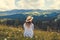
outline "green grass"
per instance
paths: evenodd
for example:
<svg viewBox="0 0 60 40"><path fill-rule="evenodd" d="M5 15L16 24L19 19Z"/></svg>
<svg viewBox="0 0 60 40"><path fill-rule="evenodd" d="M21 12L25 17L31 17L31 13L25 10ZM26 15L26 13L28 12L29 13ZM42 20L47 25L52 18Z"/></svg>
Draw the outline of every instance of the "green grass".
<svg viewBox="0 0 60 40"><path fill-rule="evenodd" d="M14 27L10 27L3 25L5 26L1 25L0 26L0 40L60 40L60 33L54 32L43 31L35 29L34 32L34 37L32 38L27 38L23 36L23 32L24 32L23 28L19 27L19 28Z"/></svg>

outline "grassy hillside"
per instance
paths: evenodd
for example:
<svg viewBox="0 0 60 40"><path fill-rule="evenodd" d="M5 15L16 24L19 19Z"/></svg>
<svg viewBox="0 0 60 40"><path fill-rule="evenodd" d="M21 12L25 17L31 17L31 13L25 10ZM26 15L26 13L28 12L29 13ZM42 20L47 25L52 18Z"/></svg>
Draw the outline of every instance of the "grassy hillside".
<svg viewBox="0 0 60 40"><path fill-rule="evenodd" d="M34 32L34 37L32 38L25 38L23 35L23 31L24 31L22 27L17 28L15 27L10 26L10 27L3 25L5 26L1 25L0 26L0 40L60 40L60 33L54 32L43 31L35 29Z"/></svg>

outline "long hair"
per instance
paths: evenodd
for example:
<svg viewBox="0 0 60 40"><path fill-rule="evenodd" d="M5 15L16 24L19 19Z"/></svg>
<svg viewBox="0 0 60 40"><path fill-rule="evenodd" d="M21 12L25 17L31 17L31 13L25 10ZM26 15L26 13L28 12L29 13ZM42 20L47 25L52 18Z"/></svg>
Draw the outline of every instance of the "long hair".
<svg viewBox="0 0 60 40"><path fill-rule="evenodd" d="M26 27L30 28L31 22L32 24L33 17L29 16L28 16L25 23Z"/></svg>
<svg viewBox="0 0 60 40"><path fill-rule="evenodd" d="M31 22L25 22L26 27L30 28Z"/></svg>

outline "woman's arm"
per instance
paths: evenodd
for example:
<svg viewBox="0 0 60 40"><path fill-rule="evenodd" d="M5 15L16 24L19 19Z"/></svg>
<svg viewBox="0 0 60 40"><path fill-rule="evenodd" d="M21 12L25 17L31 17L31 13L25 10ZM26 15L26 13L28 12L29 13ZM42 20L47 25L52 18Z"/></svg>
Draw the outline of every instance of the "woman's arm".
<svg viewBox="0 0 60 40"><path fill-rule="evenodd" d="M32 28L34 31L34 24L32 22Z"/></svg>

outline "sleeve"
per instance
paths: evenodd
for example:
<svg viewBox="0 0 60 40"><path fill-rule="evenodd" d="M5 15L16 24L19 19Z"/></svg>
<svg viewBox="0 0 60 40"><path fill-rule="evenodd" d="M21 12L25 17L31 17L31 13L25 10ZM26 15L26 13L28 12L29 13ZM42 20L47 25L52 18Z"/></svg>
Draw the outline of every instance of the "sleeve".
<svg viewBox="0 0 60 40"><path fill-rule="evenodd" d="M32 24L32 28L34 31L34 24Z"/></svg>

